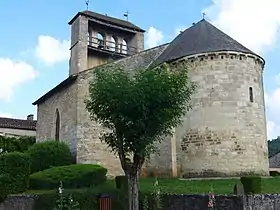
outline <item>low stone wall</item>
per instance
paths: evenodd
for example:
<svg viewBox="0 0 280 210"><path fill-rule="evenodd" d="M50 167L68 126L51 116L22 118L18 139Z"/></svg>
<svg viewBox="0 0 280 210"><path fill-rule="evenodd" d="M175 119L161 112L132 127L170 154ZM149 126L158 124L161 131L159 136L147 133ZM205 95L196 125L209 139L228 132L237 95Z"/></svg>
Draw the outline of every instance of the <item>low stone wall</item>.
<svg viewBox="0 0 280 210"><path fill-rule="evenodd" d="M5 201L0 204L0 210L35 210L33 207L35 202L36 196L28 195L14 195L12 196L8 196L8 197Z"/></svg>
<svg viewBox="0 0 280 210"><path fill-rule="evenodd" d="M208 195L168 195L164 200L163 204L164 210L207 210L209 200ZM215 197L216 201L215 210L243 210L243 197L232 196L218 195Z"/></svg>
<svg viewBox="0 0 280 210"><path fill-rule="evenodd" d="M216 195L216 203L215 210L280 210L280 194L274 194L272 195L258 195L236 196ZM207 210L208 200L208 195L167 195L164 199L163 206L163 210ZM16 196L9 196L4 202L0 204L0 210L38 210L33 208L36 197L28 195L18 195ZM90 208L85 210L91 210Z"/></svg>
<svg viewBox="0 0 280 210"><path fill-rule="evenodd" d="M279 210L280 208L280 194L273 194L269 195L265 194L261 194L259 195L252 195L244 196L244 206L243 210Z"/></svg>

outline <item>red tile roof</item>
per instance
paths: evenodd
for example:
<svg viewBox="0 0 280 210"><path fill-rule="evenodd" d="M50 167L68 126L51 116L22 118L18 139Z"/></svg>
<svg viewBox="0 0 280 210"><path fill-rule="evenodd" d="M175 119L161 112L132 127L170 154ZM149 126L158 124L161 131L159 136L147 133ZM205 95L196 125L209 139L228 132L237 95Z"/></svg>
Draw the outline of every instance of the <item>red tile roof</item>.
<svg viewBox="0 0 280 210"><path fill-rule="evenodd" d="M37 121L33 120L16 119L10 118L6 118L0 117L0 128L8 128L19 129L28 130L32 130L36 131L36 125Z"/></svg>

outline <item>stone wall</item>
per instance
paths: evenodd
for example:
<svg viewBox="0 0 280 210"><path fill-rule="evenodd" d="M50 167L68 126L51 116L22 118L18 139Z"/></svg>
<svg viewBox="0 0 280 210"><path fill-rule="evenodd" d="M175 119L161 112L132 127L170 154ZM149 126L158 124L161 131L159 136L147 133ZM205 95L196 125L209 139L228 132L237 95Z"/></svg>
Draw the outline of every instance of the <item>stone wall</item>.
<svg viewBox="0 0 280 210"><path fill-rule="evenodd" d="M51 97L47 98L44 102L40 103L37 108L37 126L36 141L39 142L49 140L55 140L56 114L56 110L60 111L59 112L60 118L60 128L59 137L60 141L63 141L67 143L71 150L74 155L76 154L76 141L77 119L77 109L76 111L77 103L77 86L74 81L70 86L64 88L58 91Z"/></svg>
<svg viewBox="0 0 280 210"><path fill-rule="evenodd" d="M22 129L6 128L0 128L0 135L4 135L10 137L28 136L36 136L36 130L28 130Z"/></svg>
<svg viewBox="0 0 280 210"><path fill-rule="evenodd" d="M246 174L251 174L268 175L268 155L266 131L266 126L263 85L262 76L263 71L261 62L255 58L249 56L234 54L227 54L222 52L214 55L201 55L197 57L187 58L189 62L189 74L192 81L196 82L197 86L196 93L192 96L193 109L189 111L185 117L182 125L176 129L178 167L183 177L200 177L223 176L238 176ZM252 87L253 93L253 102L250 101L250 97L249 88Z"/></svg>
<svg viewBox="0 0 280 210"><path fill-rule="evenodd" d="M16 196L10 196L2 203L0 203L0 210L36 210L33 208L36 197L35 196L23 195L18 195Z"/></svg>
<svg viewBox="0 0 280 210"><path fill-rule="evenodd" d="M88 48L88 18L82 15L80 15L74 22L71 26L71 45L70 49L71 51L71 55L69 63L69 75L77 74L78 73L82 71L87 69L87 64L88 64L87 60Z"/></svg>
<svg viewBox="0 0 280 210"><path fill-rule="evenodd" d="M274 195L250 195L242 197L243 196L236 196L216 195L216 201L215 210L280 210L280 197L279 193ZM165 195L162 205L163 205L163 210L184 210L182 209L191 210L206 210L208 203L208 195ZM36 197L32 196L25 195L21 196L9 196L4 202L0 204L0 210L38 210L33 208ZM90 210L89 208L85 210Z"/></svg>
<svg viewBox="0 0 280 210"><path fill-rule="evenodd" d="M97 124L93 122L89 118L89 114L86 110L84 101L88 96L88 89L89 81L91 78L91 70L86 70L88 71L81 72L78 77L78 93L77 116L77 137L78 141L77 148L77 163L94 163L101 164L108 169L108 175L119 175L124 174L120 164L118 157L112 154L105 143L100 142L100 135L102 128ZM147 50L135 55L116 61L114 62L125 68L129 71L132 71L139 68L144 68L150 65L153 60L167 47L167 45L163 45L158 47Z"/></svg>

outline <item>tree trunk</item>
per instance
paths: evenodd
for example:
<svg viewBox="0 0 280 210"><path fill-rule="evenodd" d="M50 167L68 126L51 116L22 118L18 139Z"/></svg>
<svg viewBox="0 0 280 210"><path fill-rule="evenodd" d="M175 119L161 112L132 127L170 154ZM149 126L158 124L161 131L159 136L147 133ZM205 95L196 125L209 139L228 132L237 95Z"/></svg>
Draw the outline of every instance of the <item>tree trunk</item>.
<svg viewBox="0 0 280 210"><path fill-rule="evenodd" d="M129 206L129 210L139 210L139 173L138 171L135 173L129 173L127 174L128 182L128 192Z"/></svg>

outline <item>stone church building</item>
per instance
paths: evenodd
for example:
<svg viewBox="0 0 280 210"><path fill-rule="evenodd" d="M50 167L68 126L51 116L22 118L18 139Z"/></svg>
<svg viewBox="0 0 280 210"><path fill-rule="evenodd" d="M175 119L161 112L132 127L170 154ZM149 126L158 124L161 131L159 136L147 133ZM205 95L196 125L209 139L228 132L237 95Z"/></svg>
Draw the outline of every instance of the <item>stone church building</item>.
<svg viewBox="0 0 280 210"><path fill-rule="evenodd" d="M193 109L187 113L183 120L183 124L174 130L174 136L166 137L159 146L160 155L154 155L145 166L143 173L151 173L166 176L191 177L234 176L249 174L267 175L269 171L263 81L264 59L239 43L203 19L182 32L172 42L149 49L144 50L144 30L130 22L89 11L84 11L76 14L70 22L71 28L71 56L69 64L69 77L55 87L32 104L37 106L37 141L56 140L67 142L75 156L78 163L96 163L101 164L107 168L110 175L123 174L118 158L112 154L105 144L100 141L99 136L101 129L99 125L91 121L85 107L84 101L88 93L88 83L91 77L91 70L96 66L114 62L131 71L141 68L153 67L163 63L184 60L188 61L190 78L198 85L196 92L193 96Z"/></svg>

